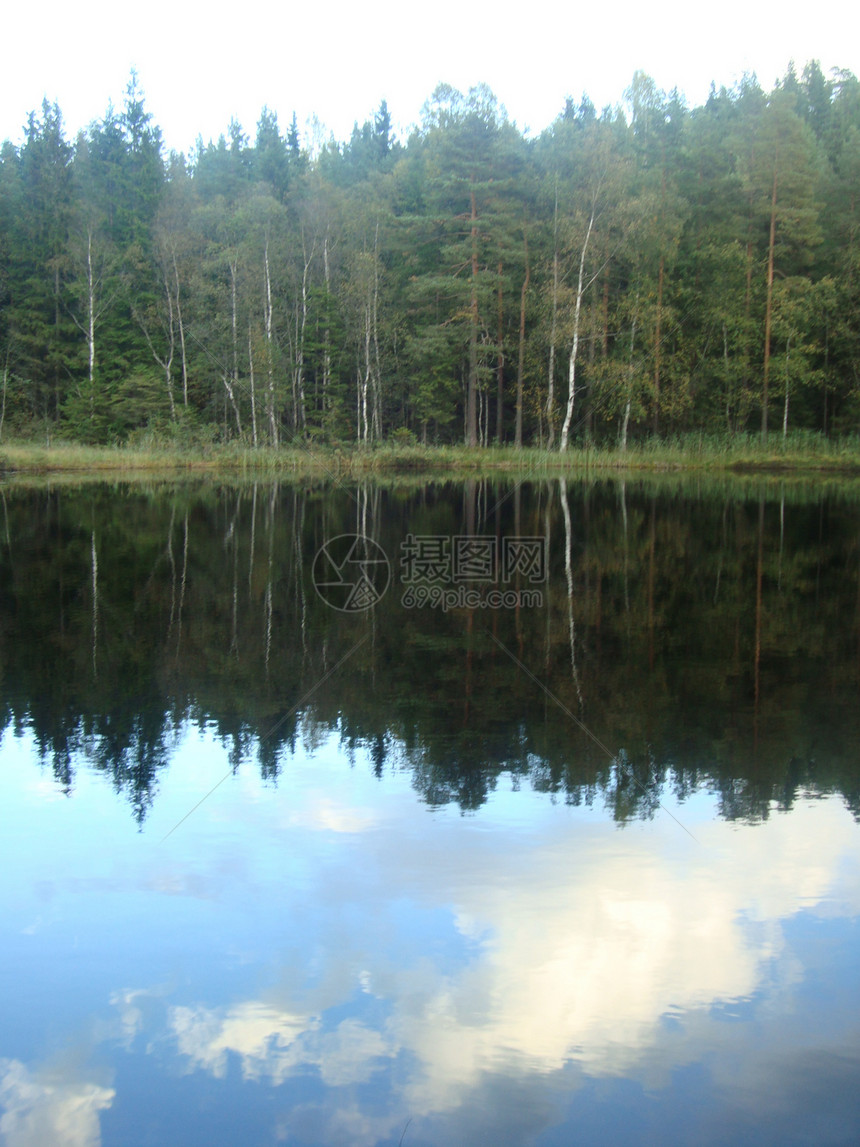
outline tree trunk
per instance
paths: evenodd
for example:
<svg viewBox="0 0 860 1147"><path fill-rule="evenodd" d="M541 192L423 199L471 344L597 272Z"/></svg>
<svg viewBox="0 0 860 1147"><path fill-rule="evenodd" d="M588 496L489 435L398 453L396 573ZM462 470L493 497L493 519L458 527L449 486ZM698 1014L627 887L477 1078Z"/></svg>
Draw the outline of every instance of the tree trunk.
<svg viewBox="0 0 860 1147"><path fill-rule="evenodd" d="M653 424L653 432L656 437L659 433L660 403L661 336L663 288L664 280L664 256L661 252L659 263L655 341L654 395Z"/></svg>
<svg viewBox="0 0 860 1147"><path fill-rule="evenodd" d="M297 431L303 431L306 424L306 410L304 386L304 352L308 307L308 276L316 244L312 244L310 253L307 252L303 234L303 267L301 289L301 302L300 311L297 317L296 346L293 376L294 425Z"/></svg>
<svg viewBox="0 0 860 1147"><path fill-rule="evenodd" d="M176 295L177 318L180 340L183 392L183 404L187 409L188 403L188 373L184 325L181 308L180 285L176 256L174 249L172 257Z"/></svg>
<svg viewBox="0 0 860 1147"><path fill-rule="evenodd" d="M264 265L266 294L265 299L265 321L267 356L267 410L270 442L276 448L279 444L274 376L273 311L269 256L269 238L267 233L264 248Z"/></svg>
<svg viewBox="0 0 860 1147"><path fill-rule="evenodd" d="M225 371L225 388L236 415L237 425L241 434L239 411L235 401L235 391L238 386L238 341L237 318L237 289L238 255L234 252L228 264L230 273L231 287L231 326L233 366L231 385L227 386Z"/></svg>
<svg viewBox="0 0 860 1147"><path fill-rule="evenodd" d="M95 346L94 336L95 322L95 291L94 274L92 258L92 230L88 227L87 234L87 331L86 335L88 350L88 376L90 396L90 419L94 420L94 380Z"/></svg>
<svg viewBox="0 0 860 1147"><path fill-rule="evenodd" d="M325 304L325 325L323 337L322 404L323 411L327 410L328 406L331 377L331 347L330 326L331 282L328 240L328 233L325 234L323 248L323 257L326 303Z"/></svg>
<svg viewBox="0 0 860 1147"><path fill-rule="evenodd" d="M378 319L379 285L379 272L378 239L379 227L377 221L375 233L373 261L372 318L373 365L372 376L372 416L371 437L378 441L382 438L381 421L381 360L379 348Z"/></svg>
<svg viewBox="0 0 860 1147"><path fill-rule="evenodd" d="M479 314L478 307L478 235L476 197L473 187L470 191L471 219L471 288L469 342L469 361L467 391L466 432L466 444L474 449L478 444L477 429L477 405L478 363L477 349Z"/></svg>
<svg viewBox="0 0 860 1147"><path fill-rule="evenodd" d="M558 235L558 194L556 186L554 213L554 239L550 337L546 412L548 427L548 434L547 443L548 449L552 449L554 444L554 381L558 302L559 274Z"/></svg>
<svg viewBox="0 0 860 1147"><path fill-rule="evenodd" d="M762 391L762 415L761 432L762 438L766 439L768 431L768 393L773 294L774 258L776 226L777 189L778 169L778 149L774 159L774 167L770 221L767 273L767 286L765 320L764 351Z"/></svg>
<svg viewBox="0 0 860 1147"><path fill-rule="evenodd" d="M523 238L524 242L525 276L521 292L518 363L516 401L516 449L522 449L522 425L525 340L526 299L530 283L530 267L527 232L524 225Z"/></svg>
<svg viewBox="0 0 860 1147"><path fill-rule="evenodd" d="M0 440L2 440L2 435L5 418L8 380L8 369L9 351L7 346L6 359L4 365L2 387L2 405L0 405Z"/></svg>
<svg viewBox="0 0 860 1147"><path fill-rule="evenodd" d="M574 314L574 325L572 345L569 359L568 378L568 395L566 412L561 434L560 451L566 451L574 405L575 393L575 376L579 344L579 337L582 299L584 291L584 272L586 255L595 217L595 208L593 204L581 251Z"/></svg>
<svg viewBox="0 0 860 1147"><path fill-rule="evenodd" d="M633 369L635 336L637 321L635 312L631 329L630 355L628 371L628 382L627 395L622 425L621 436L621 450L626 452L629 420L631 412L632 398Z"/></svg>
<svg viewBox="0 0 860 1147"><path fill-rule="evenodd" d="M497 386L496 439L499 446L503 444L504 399L504 364L503 341L504 334L503 315L503 293L502 289L503 277L503 265L501 259L498 264L497 315L497 341L498 345L497 358Z"/></svg>
<svg viewBox="0 0 860 1147"><path fill-rule="evenodd" d="M248 339L249 377L251 410L252 424L252 438L254 447L258 447L258 434L256 414L254 368L252 338L252 330L250 321L249 319Z"/></svg>

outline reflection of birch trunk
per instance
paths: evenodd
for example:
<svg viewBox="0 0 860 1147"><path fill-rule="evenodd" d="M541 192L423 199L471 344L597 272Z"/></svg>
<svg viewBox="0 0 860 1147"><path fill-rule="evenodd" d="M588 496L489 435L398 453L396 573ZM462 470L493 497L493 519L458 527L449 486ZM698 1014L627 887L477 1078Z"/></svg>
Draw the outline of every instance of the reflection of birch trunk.
<svg viewBox="0 0 860 1147"><path fill-rule="evenodd" d="M568 632L572 677L574 681L580 706L582 709L583 701L576 661L575 646L576 635L573 608L572 538L572 526L567 494L566 480L562 477L559 481L560 500L565 524L565 571L567 587L568 617Z"/></svg>
<svg viewBox="0 0 860 1147"><path fill-rule="evenodd" d="M545 656L545 675L549 680L552 642L552 619L551 596L548 592L544 596L546 609ZM554 486L548 483L547 490L548 494L544 518L544 533L547 561L552 550L551 539L551 527L552 517L551 512Z"/></svg>
<svg viewBox="0 0 860 1147"><path fill-rule="evenodd" d="M0 498L2 498L4 513L5 532L6 544L9 551L10 559L12 555L11 540L8 515L8 508L4 492L0 490Z"/></svg>
<svg viewBox="0 0 860 1147"><path fill-rule="evenodd" d="M305 502L304 498L299 499L297 492L294 488L293 494L292 529L292 544L296 583L298 591L301 612L300 627L303 654L306 655L308 650L307 643L306 621L307 609L303 572L303 557L301 543L303 532Z"/></svg>
<svg viewBox="0 0 860 1147"><path fill-rule="evenodd" d="M241 494L237 492L233 518L230 525L225 543L231 545L233 550L233 580L232 603L232 627L230 652L238 656L238 545L236 528L241 506Z"/></svg>
<svg viewBox="0 0 860 1147"><path fill-rule="evenodd" d="M267 578L265 596L265 662L267 678L269 666L272 636L273 606L273 589L272 585L273 571L274 525L277 485L273 483L269 502L268 523L268 545Z"/></svg>
<svg viewBox="0 0 860 1147"><path fill-rule="evenodd" d="M249 601L252 599L253 591L253 575L255 551L256 512L257 502L257 483L254 481L252 495L252 508L250 538L250 548L248 570L248 579Z"/></svg>
<svg viewBox="0 0 860 1147"><path fill-rule="evenodd" d="M725 552L727 541L727 514L728 500L724 504L722 522L722 539L720 548L713 604L716 605L718 600Z"/></svg>
<svg viewBox="0 0 860 1147"><path fill-rule="evenodd" d="M654 666L654 589L655 567L656 529L656 513L655 502L652 496L651 503L649 538L649 551L647 597L648 646L649 652L649 670L653 672Z"/></svg>
<svg viewBox="0 0 860 1147"><path fill-rule="evenodd" d="M95 534L94 529L91 533L92 590L92 661L94 678L98 676L97 663L98 623L98 566Z"/></svg>
<svg viewBox="0 0 860 1147"><path fill-rule="evenodd" d="M754 746L757 751L758 745L758 735L760 692L760 666L762 622L762 594L763 560L764 506L764 500L762 497L759 501L757 561L756 572L755 638L754 647Z"/></svg>
<svg viewBox="0 0 860 1147"><path fill-rule="evenodd" d="M784 539L785 494L784 484L781 489L780 510L780 536L778 566L778 589L781 590L781 570Z"/></svg>
<svg viewBox="0 0 860 1147"><path fill-rule="evenodd" d="M173 546L172 541L175 522L175 505L171 505L171 517L168 532L166 551L171 571L171 606L169 623L168 628L168 642L171 637L174 624L176 609L176 566L173 551Z"/></svg>
<svg viewBox="0 0 860 1147"><path fill-rule="evenodd" d="M626 501L626 484L622 479L621 486L621 502L623 526L624 582L625 609L628 615L630 611L629 594L629 583L628 579L629 567L628 532L628 517Z"/></svg>
<svg viewBox="0 0 860 1147"><path fill-rule="evenodd" d="M177 638L176 653L177 663L180 655L182 631L183 612L187 580L188 550L189 535L188 522L188 513L186 509L183 528L183 556L182 571L180 583L180 596L177 617Z"/></svg>

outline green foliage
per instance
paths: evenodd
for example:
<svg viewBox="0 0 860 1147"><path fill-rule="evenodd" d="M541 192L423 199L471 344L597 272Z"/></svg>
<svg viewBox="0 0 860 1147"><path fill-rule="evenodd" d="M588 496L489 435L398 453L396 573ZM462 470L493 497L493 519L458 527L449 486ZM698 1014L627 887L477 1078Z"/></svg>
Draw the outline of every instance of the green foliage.
<svg viewBox="0 0 860 1147"><path fill-rule="evenodd" d="M274 110L263 108L252 140L234 120L220 139L168 160L133 72L123 102L69 143L56 105L30 115L24 144L0 149L0 363L5 375L5 426L99 442L196 432L261 447L297 440L379 443L401 432L423 443L498 442L558 443L574 374L569 441L605 445L689 432L740 433L770 416L771 428L795 428L827 434L855 432L860 406L860 84L849 72L825 76L814 61L799 76L791 69L770 94L749 78L692 109L641 72L633 76L623 112L570 101L539 139L524 139L486 85L463 92L441 84L426 103L420 126L405 140L395 139L386 102L345 141L305 149L294 117L284 131Z"/></svg>

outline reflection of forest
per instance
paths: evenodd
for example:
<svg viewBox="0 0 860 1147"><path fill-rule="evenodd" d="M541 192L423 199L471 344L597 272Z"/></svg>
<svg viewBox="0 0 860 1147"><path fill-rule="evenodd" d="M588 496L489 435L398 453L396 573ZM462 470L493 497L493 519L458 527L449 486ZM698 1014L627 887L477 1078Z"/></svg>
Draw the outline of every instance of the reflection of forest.
<svg viewBox="0 0 860 1147"><path fill-rule="evenodd" d="M301 728L339 729L345 744L368 744L377 770L408 768L425 800L477 808L504 771L573 802L604 801L618 819L651 814L666 790L683 795L705 785L719 792L725 817L759 817L792 801L799 790L838 791L859 813L860 586L857 497L847 490L811 492L768 484L608 482L584 484L560 481L515 488L481 481L410 489L373 486L343 490L272 485L5 489L0 566L0 640L3 725L31 729L62 786L71 786L81 757L111 776L143 819L178 728L187 719L212 725L232 745L234 762L255 752L266 775L276 775ZM404 609L399 578L401 542L412 535L547 536L550 568L542 608L515 611ZM319 545L338 534L359 530L376 538L392 561L392 586L374 610L351 616L331 611L314 592L309 574ZM508 649L617 756L611 761L503 650Z"/></svg>

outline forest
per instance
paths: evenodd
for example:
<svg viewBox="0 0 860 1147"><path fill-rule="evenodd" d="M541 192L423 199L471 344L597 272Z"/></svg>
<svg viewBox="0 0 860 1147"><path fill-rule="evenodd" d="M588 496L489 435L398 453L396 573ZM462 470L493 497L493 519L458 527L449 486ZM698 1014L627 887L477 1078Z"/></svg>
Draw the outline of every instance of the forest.
<svg viewBox="0 0 860 1147"><path fill-rule="evenodd" d="M187 448L236 439L249 447L305 444L456 443L561 449L591 441L618 444L686 434L856 434L860 409L860 81L848 71L826 75L814 61L797 74L793 64L769 94L751 77L692 108L639 72L615 108L568 99L554 123L537 137L524 135L485 85L463 92L441 84L406 139L396 138L386 102L343 143L302 141L295 115L285 129L272 109L263 108L253 139L234 121L218 142L198 142L188 155L167 151L133 72L123 103L70 140L56 103L29 114L21 145L6 141L0 155L0 439L110 443L165 441Z"/></svg>

